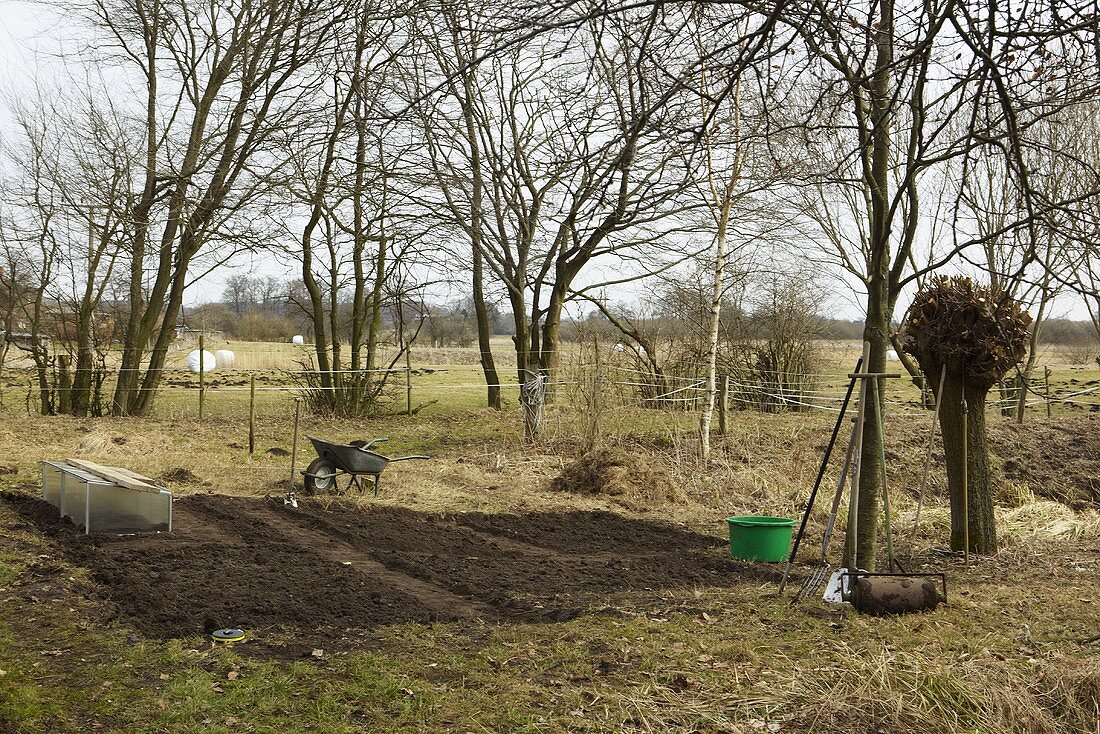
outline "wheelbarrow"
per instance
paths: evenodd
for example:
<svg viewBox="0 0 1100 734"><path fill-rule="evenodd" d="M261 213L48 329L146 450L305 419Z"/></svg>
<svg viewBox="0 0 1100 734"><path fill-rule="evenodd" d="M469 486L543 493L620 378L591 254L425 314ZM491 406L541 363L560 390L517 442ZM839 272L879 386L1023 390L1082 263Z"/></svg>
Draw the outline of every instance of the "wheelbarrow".
<svg viewBox="0 0 1100 734"><path fill-rule="evenodd" d="M376 444L386 442L389 438L379 438L369 441L354 441L348 444L335 443L308 436L318 455L302 473L304 477L304 487L307 494L345 493L354 485L361 493L364 489L359 477L370 476L373 480L374 497L378 496L380 475L390 463L415 459L426 460L431 457L424 455L413 455L391 458L370 450ZM341 488L341 478L347 477L347 484Z"/></svg>

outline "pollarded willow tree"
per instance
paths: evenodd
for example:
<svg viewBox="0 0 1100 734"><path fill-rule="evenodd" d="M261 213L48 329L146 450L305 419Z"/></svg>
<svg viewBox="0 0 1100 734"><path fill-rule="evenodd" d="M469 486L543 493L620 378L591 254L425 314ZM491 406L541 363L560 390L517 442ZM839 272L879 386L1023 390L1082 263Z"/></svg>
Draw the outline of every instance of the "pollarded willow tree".
<svg viewBox="0 0 1100 734"><path fill-rule="evenodd" d="M965 277L937 277L917 294L905 320L905 350L913 355L938 394L942 388L941 417L950 496L952 549L988 554L998 550L993 503L993 484L989 466L986 433L985 408L987 392L1024 359L1032 318L1019 302L1004 293L977 284Z"/></svg>

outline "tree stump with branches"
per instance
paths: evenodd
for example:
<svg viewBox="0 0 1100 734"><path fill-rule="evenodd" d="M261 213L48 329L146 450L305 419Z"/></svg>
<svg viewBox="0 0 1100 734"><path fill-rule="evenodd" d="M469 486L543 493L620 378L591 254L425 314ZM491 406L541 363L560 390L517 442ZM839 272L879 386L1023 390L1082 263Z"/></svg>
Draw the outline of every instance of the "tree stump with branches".
<svg viewBox="0 0 1100 734"><path fill-rule="evenodd" d="M967 277L938 277L916 295L905 320L905 351L914 356L928 380L938 392L941 373L944 381L940 412L947 467L951 515L951 549L963 550L968 537L970 552L989 554L997 551L997 538L993 508L993 489L989 468L985 414L986 395L1026 354L1031 317L1019 302L1007 296L999 296Z"/></svg>

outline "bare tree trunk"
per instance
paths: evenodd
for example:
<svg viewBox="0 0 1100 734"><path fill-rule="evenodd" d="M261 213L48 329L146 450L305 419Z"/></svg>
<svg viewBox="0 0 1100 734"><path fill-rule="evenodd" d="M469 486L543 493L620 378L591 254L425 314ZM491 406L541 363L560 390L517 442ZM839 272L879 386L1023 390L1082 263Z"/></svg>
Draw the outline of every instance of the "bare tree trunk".
<svg viewBox="0 0 1100 734"><path fill-rule="evenodd" d="M543 316L544 320L541 332L541 356L540 363L542 370L547 374L547 385L545 391L545 403L551 403L555 394L554 383L556 379L560 362L560 323L566 295L566 286L561 285L562 281L558 280L553 284L549 301Z"/></svg>
<svg viewBox="0 0 1100 734"><path fill-rule="evenodd" d="M487 405L496 410L502 410L500 382L491 349L490 337L492 332L492 326L484 295L483 274L483 262L480 244L473 250L473 261L472 294L474 303L481 363L487 387Z"/></svg>
<svg viewBox="0 0 1100 734"><path fill-rule="evenodd" d="M873 571L876 557L877 528L879 519L881 480L883 470L882 451L879 425L882 415L875 405L869 402L864 407L865 416L860 455L861 465L859 491L857 538L847 537L844 555L849 566ZM865 340L870 343L869 361L861 368L866 372L879 373L885 372L888 341L882 294L872 291L864 334ZM884 381L880 379L877 392L880 397L884 395ZM852 555L852 540L858 542L856 556ZM868 396L875 393L869 389Z"/></svg>
<svg viewBox="0 0 1100 734"><path fill-rule="evenodd" d="M527 320L527 308L523 294L510 293L509 296L515 332L512 338L514 343L517 361L517 377L519 384L523 384L528 378L526 373L530 366L529 362L530 354L530 343L529 324Z"/></svg>
<svg viewBox="0 0 1100 734"><path fill-rule="evenodd" d="M484 284L483 223L485 184L481 167L480 145L474 117L474 87L471 68L463 68L463 87L462 112L466 129L467 141L470 146L472 186L471 197L471 223L470 230L472 257L472 294L475 311L480 359L487 388L487 402L489 407L498 410L502 409L500 381L491 349L492 326L485 299ZM454 36L454 47L460 63L464 63L457 35Z"/></svg>
<svg viewBox="0 0 1100 734"><path fill-rule="evenodd" d="M866 100L870 125L868 191L871 204L870 219L870 253L867 283L868 290L864 340L870 343L869 362L862 368L869 372L884 373L892 307L890 261L892 222L890 206L893 113L890 100L893 80L894 42L894 0L880 0L881 17L875 33L875 70ZM868 410L863 428L858 516L858 551L854 559L857 568L874 570L883 457L880 442L880 413L876 410ZM861 93L856 100L857 106L865 103ZM885 394L881 382L877 394Z"/></svg>
<svg viewBox="0 0 1100 734"><path fill-rule="evenodd" d="M709 461L711 449L710 441L713 416L717 391L717 372L716 368L722 298L724 289L724 274L727 256L727 235L729 214L732 202L727 190L727 195L722 203L717 232L716 252L714 260L706 356L707 380L700 420L700 454L703 462Z"/></svg>
<svg viewBox="0 0 1100 734"><path fill-rule="evenodd" d="M366 323L368 305L365 301L367 281L364 265L364 255L366 248L366 229L363 202L365 193L366 175L367 125L365 102L363 97L362 62L366 44L364 32L366 24L357 23L353 76L350 89L356 96L354 118L356 140L355 157L355 169L352 194L353 220L353 255L354 289L353 293L350 338L350 369L361 370L361 351ZM381 185L382 192L381 217L386 216L388 183L383 169ZM379 162L383 161L385 155L382 139L378 138ZM355 384L361 387L365 384L355 375ZM357 393L354 399L357 403L361 396Z"/></svg>
<svg viewBox="0 0 1100 734"><path fill-rule="evenodd" d="M352 196L353 202L353 239L352 258L354 289L353 287L350 339L350 369L355 370L360 369L360 353L366 317L365 309L366 277L364 266L365 238L364 214L362 202L364 191L366 160L366 122L359 103L357 103L356 118L356 161ZM383 210L385 207L385 186L383 182Z"/></svg>
<svg viewBox="0 0 1100 734"><path fill-rule="evenodd" d="M375 263L375 271L370 300L371 316L368 330L367 345L366 369L375 370L377 363L378 344L381 337L382 323L382 305L383 287L385 283L388 240L384 233L380 233Z"/></svg>
<svg viewBox="0 0 1100 734"><path fill-rule="evenodd" d="M1018 371L1016 378L1017 389L1016 402L1014 409L1016 422L1021 425L1024 421L1031 375L1037 363L1038 355L1038 348L1043 328L1046 322L1049 306L1054 294L1049 286L1050 276L1049 262L1044 275L1038 307L1029 338L1027 362Z"/></svg>
<svg viewBox="0 0 1100 734"><path fill-rule="evenodd" d="M949 367L944 381L941 417L945 455L948 471L951 514L951 548L958 552L964 549L963 502L967 503L969 551L980 554L991 554L997 552L998 546L994 513L993 489L987 452L985 410L988 388L964 383L961 377ZM965 472L967 487L963 485L964 467L964 454L966 458ZM964 396L967 408L965 418L962 409ZM931 379L938 382L938 375L933 375Z"/></svg>
<svg viewBox="0 0 1100 734"><path fill-rule="evenodd" d="M91 394L93 383L94 361L92 351L92 312L91 305L86 295L78 310L77 317L77 340L76 359L70 397L66 412L76 416L87 416L91 407Z"/></svg>
<svg viewBox="0 0 1100 734"><path fill-rule="evenodd" d="M312 215L304 227L302 241L302 276L310 301L310 321L313 328L314 345L313 349L316 359L322 388L327 390L332 388L328 346L325 322L325 307L322 291L313 272L312 237L321 216L321 204L316 202Z"/></svg>

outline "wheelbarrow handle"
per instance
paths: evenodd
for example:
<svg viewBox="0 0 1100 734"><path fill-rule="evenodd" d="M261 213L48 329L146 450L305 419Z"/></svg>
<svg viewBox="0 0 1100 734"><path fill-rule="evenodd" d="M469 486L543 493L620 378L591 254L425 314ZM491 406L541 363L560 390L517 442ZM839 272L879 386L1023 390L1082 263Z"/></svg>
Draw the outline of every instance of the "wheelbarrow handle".
<svg viewBox="0 0 1100 734"><path fill-rule="evenodd" d="M370 449L374 444L379 443L383 443L388 441L388 437L383 437L381 438L377 438L372 440L359 448L365 451Z"/></svg>
<svg viewBox="0 0 1100 734"><path fill-rule="evenodd" d="M407 460L428 460L432 457L425 455L409 455L406 456L389 459L390 463Z"/></svg>

